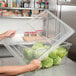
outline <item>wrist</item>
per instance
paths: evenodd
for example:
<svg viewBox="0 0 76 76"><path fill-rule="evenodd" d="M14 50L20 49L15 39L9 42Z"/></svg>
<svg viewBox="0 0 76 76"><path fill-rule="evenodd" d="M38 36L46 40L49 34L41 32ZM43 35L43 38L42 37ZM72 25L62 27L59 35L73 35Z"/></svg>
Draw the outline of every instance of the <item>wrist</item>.
<svg viewBox="0 0 76 76"><path fill-rule="evenodd" d="M33 71L39 68L40 67L34 64L29 64L30 70L31 71Z"/></svg>
<svg viewBox="0 0 76 76"><path fill-rule="evenodd" d="M30 64L27 65L28 72L33 71L34 65Z"/></svg>
<svg viewBox="0 0 76 76"><path fill-rule="evenodd" d="M24 66L24 71L26 72L35 71L33 70L37 69L36 65L31 64L27 64L29 65Z"/></svg>

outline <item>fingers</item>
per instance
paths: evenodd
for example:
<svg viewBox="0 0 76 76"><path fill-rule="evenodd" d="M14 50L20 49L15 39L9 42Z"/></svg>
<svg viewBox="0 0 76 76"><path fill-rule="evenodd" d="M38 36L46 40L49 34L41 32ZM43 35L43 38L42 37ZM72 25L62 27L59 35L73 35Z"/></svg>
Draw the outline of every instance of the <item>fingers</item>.
<svg viewBox="0 0 76 76"><path fill-rule="evenodd" d="M9 38L11 38L15 36L15 33L14 33L10 35Z"/></svg>
<svg viewBox="0 0 76 76"><path fill-rule="evenodd" d="M40 68L41 61L39 60L35 60L37 67Z"/></svg>
<svg viewBox="0 0 76 76"><path fill-rule="evenodd" d="M5 37L9 37L10 38L14 36L16 32L15 30L8 30L8 31L4 33Z"/></svg>
<svg viewBox="0 0 76 76"><path fill-rule="evenodd" d="M9 37L11 38L15 36L16 31L11 31L11 33Z"/></svg>
<svg viewBox="0 0 76 76"><path fill-rule="evenodd" d="M41 61L37 59L33 60L29 63L35 66L35 68L40 68Z"/></svg>

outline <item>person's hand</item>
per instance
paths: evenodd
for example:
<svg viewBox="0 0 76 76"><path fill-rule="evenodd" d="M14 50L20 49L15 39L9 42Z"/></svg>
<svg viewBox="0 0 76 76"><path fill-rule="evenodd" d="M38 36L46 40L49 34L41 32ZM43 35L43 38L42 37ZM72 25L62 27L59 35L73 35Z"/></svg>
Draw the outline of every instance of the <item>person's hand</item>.
<svg viewBox="0 0 76 76"><path fill-rule="evenodd" d="M6 39L8 37L11 38L15 35L16 31L14 30L9 30L4 33L3 34Z"/></svg>
<svg viewBox="0 0 76 76"><path fill-rule="evenodd" d="M32 66L31 71L34 70L41 68L40 67L41 61L39 60L33 60L30 62L30 66L31 68Z"/></svg>

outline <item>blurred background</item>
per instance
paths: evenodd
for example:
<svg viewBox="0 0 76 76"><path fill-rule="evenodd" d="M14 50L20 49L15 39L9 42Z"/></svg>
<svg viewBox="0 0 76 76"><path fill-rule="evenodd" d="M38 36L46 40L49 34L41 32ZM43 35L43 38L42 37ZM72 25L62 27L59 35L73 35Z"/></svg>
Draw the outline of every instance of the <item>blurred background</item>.
<svg viewBox="0 0 76 76"><path fill-rule="evenodd" d="M58 14L59 18L69 25L73 28L74 28L75 32L76 30L76 0L59 0L58 3ZM76 61L76 32L72 37L67 40L72 43L72 46L69 52L69 53L68 57L75 61Z"/></svg>

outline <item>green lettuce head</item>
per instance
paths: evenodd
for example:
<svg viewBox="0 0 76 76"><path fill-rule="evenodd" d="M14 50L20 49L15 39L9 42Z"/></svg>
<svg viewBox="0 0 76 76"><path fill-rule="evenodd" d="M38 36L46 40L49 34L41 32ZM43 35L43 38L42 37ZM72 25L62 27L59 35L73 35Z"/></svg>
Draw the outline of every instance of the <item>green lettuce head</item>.
<svg viewBox="0 0 76 76"><path fill-rule="evenodd" d="M53 66L53 59L49 57L47 57L41 61L42 65L42 68L48 68Z"/></svg>

